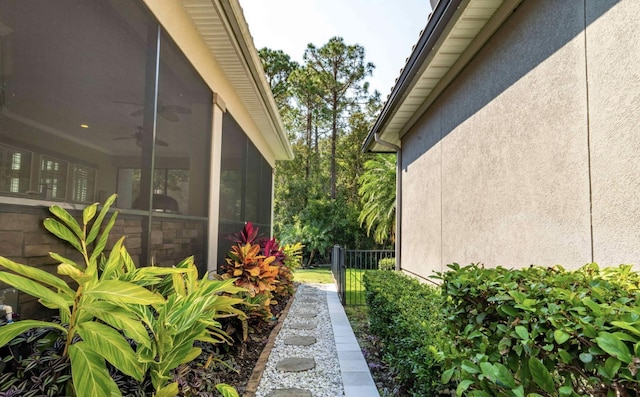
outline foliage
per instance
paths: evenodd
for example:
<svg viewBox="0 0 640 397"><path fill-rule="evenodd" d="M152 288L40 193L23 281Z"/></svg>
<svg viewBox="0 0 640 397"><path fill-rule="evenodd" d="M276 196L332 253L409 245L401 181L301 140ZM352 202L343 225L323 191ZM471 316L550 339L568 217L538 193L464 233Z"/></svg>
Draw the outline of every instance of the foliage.
<svg viewBox="0 0 640 397"><path fill-rule="evenodd" d="M281 52L264 48L260 50L262 63L282 114L295 157L290 161L277 162L275 171L274 212L274 233L280 241L301 241L305 246L304 257L306 263L326 262L326 249L335 243L363 249L374 248L376 244L359 225L360 202L358 193L365 155L361 151L361 144L369 130L381 105L378 92L369 93L366 80L373 70L373 65L365 61L363 47L345 43L342 38L334 37L322 46L309 45L305 51L302 64L294 64L288 55Z"/></svg>
<svg viewBox="0 0 640 397"><path fill-rule="evenodd" d="M202 348L195 346L195 342L206 342L211 344L230 343L232 339L223 331L220 323L217 319L230 316L244 317L244 313L233 306L243 303L242 299L231 297L242 290L232 284L236 280L208 280L206 273L200 281L192 256L177 264L175 269L184 269L185 273L174 273L155 288L166 297L166 303L155 307L139 306L137 311L147 328L151 331L153 342L150 347L139 346L138 355L142 361L147 362L152 383L157 396L172 396L177 394L179 390L178 382L173 379L172 370L193 360L201 354Z"/></svg>
<svg viewBox="0 0 640 397"><path fill-rule="evenodd" d="M375 241L381 244L388 240L395 241L395 221L396 199L396 165L395 158L386 154L376 154L364 163L365 172L360 178L360 187L359 191L362 207L358 220L361 225L365 224L367 228L367 234L373 233Z"/></svg>
<svg viewBox="0 0 640 397"><path fill-rule="evenodd" d="M440 275L447 303L444 308L447 330L461 354L460 358L448 358L452 367L443 374L443 381L453 379L458 382L458 395L466 393L471 396L580 396L589 395L616 396L637 395L640 391L640 375L638 368L640 361L640 275L632 271L630 266L601 269L595 264L589 264L575 271L567 271L558 266L552 268L534 267L518 270L500 268L486 269L479 265L464 267L454 264L449 266L451 271Z"/></svg>
<svg viewBox="0 0 640 397"><path fill-rule="evenodd" d="M396 266L395 262L395 258L384 258L379 261L378 265L378 269L381 270L395 270L395 266Z"/></svg>
<svg viewBox="0 0 640 397"><path fill-rule="evenodd" d="M259 229L248 221L242 230L228 238L235 243L228 254L223 269L222 279L235 279L235 285L243 288L245 292L239 293L247 302L246 310L249 317L256 317L269 322L272 318L270 305L278 302L272 298L286 299L293 294L293 277L292 270L299 266L299 259L302 245L298 243L283 247L274 239L257 239Z"/></svg>
<svg viewBox="0 0 640 397"><path fill-rule="evenodd" d="M384 345L384 361L397 373L397 379L413 396L428 396L437 395L441 390L440 375L442 371L442 362L439 351L447 350L448 338L444 331L444 319L440 313L442 302L438 288L428 286L397 272L365 271L363 278L371 332L379 337Z"/></svg>
<svg viewBox="0 0 640 397"><path fill-rule="evenodd" d="M224 292L233 293L238 291L228 282L197 280L197 271L190 257L174 268L136 268L123 244L124 238L117 240L108 256L104 254L108 237L118 215L115 211L104 227L102 223L115 199L114 195L107 200L99 213L97 203L83 209L81 226L66 210L54 205L49 209L55 217L46 219L44 225L51 233L69 243L81 253L85 263L78 263L51 252L51 257L60 262L57 269L61 277L0 257L0 265L13 272L0 272L0 281L38 298L43 305L59 311L60 322L24 320L0 328L0 347L16 344L33 329L50 331L51 338L55 339L55 332L60 334L59 353L49 352L53 360L69 361L73 392L75 396L121 395L114 371L143 383L149 371L156 396L174 396L178 392L176 383L168 383L171 369L192 359L197 351L193 346L195 339L216 343L226 339L214 318L240 313L231 306L240 301L219 295ZM59 377L46 377L48 390L60 389L57 385L66 372L61 364L56 366L60 371ZM26 361L18 359L17 366L25 365ZM40 365L37 359L28 369Z"/></svg>

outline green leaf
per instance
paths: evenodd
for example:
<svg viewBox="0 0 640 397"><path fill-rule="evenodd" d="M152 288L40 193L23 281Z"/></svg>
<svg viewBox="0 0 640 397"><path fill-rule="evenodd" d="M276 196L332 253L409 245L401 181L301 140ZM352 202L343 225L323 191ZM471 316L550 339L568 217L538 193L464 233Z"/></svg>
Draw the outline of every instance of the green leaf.
<svg viewBox="0 0 640 397"><path fill-rule="evenodd" d="M512 389L516 387L516 384L512 374L508 368L503 365L499 363L494 363L495 370L496 380L495 380L498 385Z"/></svg>
<svg viewBox="0 0 640 397"><path fill-rule="evenodd" d="M2 266L13 272L28 278L53 287L64 293L71 298L75 297L75 292L61 279L50 273L34 267L21 264L12 261L4 257L0 257L0 266Z"/></svg>
<svg viewBox="0 0 640 397"><path fill-rule="evenodd" d="M97 353L122 372L130 376L139 381L143 380L146 369L139 363L133 350L124 337L111 327L97 322L86 322L78 324L77 331L84 341L93 351Z"/></svg>
<svg viewBox="0 0 640 397"><path fill-rule="evenodd" d="M139 344L151 349L151 343L149 335L146 329L139 319L136 318L135 315L120 307L109 302L101 301L94 302L83 304L83 310L87 312L115 328L123 331L126 336L134 340Z"/></svg>
<svg viewBox="0 0 640 397"><path fill-rule="evenodd" d="M586 306L590 308L597 316L601 316L602 314L602 309L601 305L595 302L590 298L586 297L582 299L582 303Z"/></svg>
<svg viewBox="0 0 640 397"><path fill-rule="evenodd" d="M83 224L86 225L92 220L96 213L97 209L97 203L95 203L85 207L83 211Z"/></svg>
<svg viewBox="0 0 640 397"><path fill-rule="evenodd" d="M529 360L529 366L531 374L535 382L545 391L551 394L555 394L555 383L551 375L547 369L544 365L539 359L535 357L531 357Z"/></svg>
<svg viewBox="0 0 640 397"><path fill-rule="evenodd" d="M589 363L593 361L593 355L589 353L584 353L584 352L579 354L579 358L582 362L587 363Z"/></svg>
<svg viewBox="0 0 640 397"><path fill-rule="evenodd" d="M597 345L603 350L609 354L617 358L621 361L628 364L631 363L632 358L628 348L627 348L626 344L612 334L605 332L600 332L597 338L595 338Z"/></svg>
<svg viewBox="0 0 640 397"><path fill-rule="evenodd" d="M179 392L178 382L174 382L161 388L155 393L155 397L172 397L176 396Z"/></svg>
<svg viewBox="0 0 640 397"><path fill-rule="evenodd" d="M74 233L78 239L82 239L84 236L82 229L76 220L64 209L56 205L52 205L48 210L66 225L68 229Z"/></svg>
<svg viewBox="0 0 640 397"><path fill-rule="evenodd" d="M492 395L482 390L474 390L469 393L468 394L469 397L492 397Z"/></svg>
<svg viewBox="0 0 640 397"><path fill-rule="evenodd" d="M115 193L106 200L98 216L94 222L87 237L86 244L89 245L93 242L98 235L102 222L106 214L113 203L114 203L117 196Z"/></svg>
<svg viewBox="0 0 640 397"><path fill-rule="evenodd" d="M57 270L58 274L71 277L75 281L79 284L82 285L88 281L91 278L76 267L70 264L63 263L57 266Z"/></svg>
<svg viewBox="0 0 640 397"><path fill-rule="evenodd" d="M570 353L563 349L559 349L558 352L563 363L567 364L571 363L572 359L572 357Z"/></svg>
<svg viewBox="0 0 640 397"><path fill-rule="evenodd" d="M105 227L102 233L98 239L95 246L90 258L90 263L95 263L98 257L101 255L105 248L108 240L108 236L111 229L115 223L118 214L119 213L115 212L110 219L108 223Z"/></svg>
<svg viewBox="0 0 640 397"><path fill-rule="evenodd" d="M640 328L638 328L638 323L632 323L620 321L612 321L611 324L615 326L626 330L629 331L634 334L640 336Z"/></svg>
<svg viewBox="0 0 640 397"><path fill-rule="evenodd" d="M127 303L146 305L160 304L164 303L164 298L160 295L152 292L140 286L128 282L117 280L103 280L90 289L85 291L85 295L95 298L113 302L119 304L129 304Z"/></svg>
<svg viewBox="0 0 640 397"><path fill-rule="evenodd" d="M227 384L222 383L216 385L216 390L224 397L239 397L238 393L234 387Z"/></svg>
<svg viewBox="0 0 640 397"><path fill-rule="evenodd" d="M470 374L474 374L479 373L481 372L479 367L475 364L469 360L463 360L461 364L461 368L465 371Z"/></svg>
<svg viewBox="0 0 640 397"><path fill-rule="evenodd" d="M63 327L57 324L43 321L31 320L25 320L3 325L0 329L0 347L5 345L19 335L28 330L34 328L54 328L59 330L66 334L67 330Z"/></svg>
<svg viewBox="0 0 640 397"><path fill-rule="evenodd" d="M459 397L474 383L473 381L468 379L463 379L459 384L456 390L456 396Z"/></svg>
<svg viewBox="0 0 640 397"><path fill-rule="evenodd" d="M77 397L114 396L122 396L116 383L111 377L107 369L103 358L98 354L89 348L86 342L79 342L69 346L73 384Z"/></svg>
<svg viewBox="0 0 640 397"><path fill-rule="evenodd" d="M70 315L70 308L73 304L73 299L54 292L41 284L21 276L4 272L0 272L0 281L12 286L28 294L40 299L43 304L51 309L52 305L66 314Z"/></svg>
<svg viewBox="0 0 640 397"><path fill-rule="evenodd" d="M115 278L117 278L119 268L122 266L120 261L121 257L121 249L125 238L124 236L117 240L117 241L114 245L105 264L104 265L102 271L101 279L104 280Z"/></svg>
<svg viewBox="0 0 640 397"><path fill-rule="evenodd" d="M71 230L55 219L51 218L46 218L43 223L44 227L50 232L59 238L70 243L78 251L82 252L82 247L79 239Z"/></svg>
<svg viewBox="0 0 640 397"><path fill-rule="evenodd" d="M607 377L610 379L614 379L621 366L621 361L614 357L609 357L605 362L603 369L606 373Z"/></svg>
<svg viewBox="0 0 640 397"><path fill-rule="evenodd" d="M559 388L560 397L568 397L572 396L573 392L573 388L570 386L563 386Z"/></svg>
<svg viewBox="0 0 640 397"><path fill-rule="evenodd" d="M49 253L50 257L54 259L60 263L65 263L70 264L75 267L81 270L84 270L84 264L81 266L76 263L76 262L62 256L56 253L52 252Z"/></svg>
<svg viewBox="0 0 640 397"><path fill-rule="evenodd" d="M564 331L562 330L555 330L553 335L555 340L557 344L562 344L566 342L566 341L570 339L570 335Z"/></svg>
<svg viewBox="0 0 640 397"><path fill-rule="evenodd" d="M454 373L455 369L456 368L450 368L442 373L441 378L441 383L444 385L448 384L450 381Z"/></svg>
<svg viewBox="0 0 640 397"><path fill-rule="evenodd" d="M515 331L518 336L522 339L526 341L530 340L529 333L526 327L518 325L518 326L515 327Z"/></svg>

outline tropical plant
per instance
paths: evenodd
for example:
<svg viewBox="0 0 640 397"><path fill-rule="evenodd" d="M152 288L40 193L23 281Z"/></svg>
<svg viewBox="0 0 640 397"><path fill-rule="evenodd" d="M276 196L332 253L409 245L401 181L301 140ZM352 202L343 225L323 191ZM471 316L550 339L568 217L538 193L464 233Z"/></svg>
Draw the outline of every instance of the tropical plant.
<svg viewBox="0 0 640 397"><path fill-rule="evenodd" d="M0 256L0 265L16 274L0 271L0 281L36 297L47 308L58 309L62 324L35 320L20 321L0 329L0 347L27 330L40 327L57 329L66 336L62 355L70 359L73 384L77 396L118 395L118 387L108 373L105 360L122 372L138 380L143 380L146 366L138 360L135 352L122 334L133 339L141 346L150 345L151 341L143 325L127 307L132 304L148 305L165 303L163 297L136 284L111 277L112 270L130 258L122 245L123 238L117 241L108 258L103 255L109 232L115 222L117 213L113 214L102 232L102 222L115 199L115 194L108 199L96 218L98 203L86 207L82 214L82 227L66 210L54 205L50 209L57 219L49 218L44 221L45 228L58 237L68 242L82 254L85 263L79 264L52 252L51 257L59 261L58 274L69 277L79 285L75 290L62 278L32 267L16 263ZM95 242L93 250L89 248Z"/></svg>
<svg viewBox="0 0 640 397"><path fill-rule="evenodd" d="M229 307L238 300L217 296L222 292L236 292L237 288L230 286L231 282L204 282L201 286L193 277L198 275L192 260L188 259L175 268L136 267L123 244L124 237L115 242L108 256L104 254L110 231L115 223L117 212L113 214L105 226L101 225L116 197L112 195L98 213L98 203L88 206L82 211L82 226L64 209L54 205L49 209L55 217L44 220L45 228L59 238L71 244L81 255L85 262L77 263L56 253L50 253L51 257L60 262L57 269L59 275L69 277L75 284L42 270L16 263L0 256L0 265L12 272L0 272L0 281L38 298L45 307L58 310L60 322L50 321L26 320L0 327L0 347L10 344L16 337L32 329L52 329L62 335L61 358L70 360L72 394L79 396L117 396L121 393L107 366L107 362L118 371L138 381L143 381L149 368L156 391L155 396L174 396L177 388L167 383L167 373L176 361L182 362L194 356L193 339L202 339L217 342L225 335L220 330L210 331L218 326L212 314L218 311L224 315L235 314L235 309ZM166 276L171 276L174 292L167 295L167 299L157 292L147 288L161 285ZM185 330L184 317L194 318L200 333L191 334ZM232 395L228 385L219 385L220 391ZM171 339L178 330L186 331L187 335Z"/></svg>
<svg viewBox="0 0 640 397"><path fill-rule="evenodd" d="M149 346L139 346L138 355L142 361L147 363L156 397L166 397L175 396L179 391L179 383L171 376L174 369L195 359L202 353L202 349L194 345L196 341L214 344L231 343L231 338L223 331L220 322L216 319L232 316L244 317L244 313L233 306L243 303L242 299L229 296L240 293L242 289L234 286L234 279L224 281L216 280L209 280L206 274L200 280L192 256L177 264L175 268L186 270L182 273L175 273L154 288L166 297L166 303L155 306L139 306L133 309L151 332L153 343ZM219 385L219 389L225 389L226 385Z"/></svg>
<svg viewBox="0 0 640 397"><path fill-rule="evenodd" d="M367 226L367 234L371 234L372 230L375 241L381 244L388 240L395 241L396 184L396 165L395 158L386 154L375 154L372 158L365 162L364 167L365 171L360 180L361 185L359 191L362 207L359 218L359 223Z"/></svg>

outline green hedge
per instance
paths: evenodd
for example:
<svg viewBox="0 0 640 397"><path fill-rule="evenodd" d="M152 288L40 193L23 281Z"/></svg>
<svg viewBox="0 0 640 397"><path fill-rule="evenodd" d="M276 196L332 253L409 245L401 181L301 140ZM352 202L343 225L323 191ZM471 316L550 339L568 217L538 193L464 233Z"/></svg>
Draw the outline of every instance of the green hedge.
<svg viewBox="0 0 640 397"><path fill-rule="evenodd" d="M375 272L365 278L367 302L370 308L372 331L382 338L385 348L385 360L399 372L399 381L409 385L414 395L430 395L450 384L457 389L457 395L481 397L492 396L536 397L541 396L640 396L640 276L628 266L600 269L593 263L572 272L558 266L551 268L537 267L515 270L502 268L486 269L479 265L463 267L453 263L450 271L440 275L442 286L436 289L395 273Z"/></svg>
<svg viewBox="0 0 640 397"><path fill-rule="evenodd" d="M378 265L378 269L381 270L395 270L395 258L384 258L379 260Z"/></svg>
<svg viewBox="0 0 640 397"><path fill-rule="evenodd" d="M397 272L383 271L369 271L364 274L365 295L370 317L370 329L373 334L379 336L384 346L384 361L397 373L397 379L413 396L435 396L441 388L440 379L442 360L437 357L446 346L443 319L438 310L441 306L441 299L438 289L420 283Z"/></svg>

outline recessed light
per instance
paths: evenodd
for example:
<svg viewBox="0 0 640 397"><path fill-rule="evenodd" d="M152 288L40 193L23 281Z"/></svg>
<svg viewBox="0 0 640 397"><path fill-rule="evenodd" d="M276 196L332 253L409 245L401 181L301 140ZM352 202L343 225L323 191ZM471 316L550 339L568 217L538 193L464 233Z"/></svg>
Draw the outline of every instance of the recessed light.
<svg viewBox="0 0 640 397"><path fill-rule="evenodd" d="M80 124L81 128L86 128L84 129L89 128L89 126L85 124L81 124L81 126Z"/></svg>

